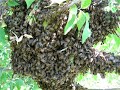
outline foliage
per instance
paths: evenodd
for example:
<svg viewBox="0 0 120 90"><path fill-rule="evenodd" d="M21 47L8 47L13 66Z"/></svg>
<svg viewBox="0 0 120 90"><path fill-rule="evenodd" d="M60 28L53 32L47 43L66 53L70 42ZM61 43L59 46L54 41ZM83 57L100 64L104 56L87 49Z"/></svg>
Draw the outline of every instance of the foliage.
<svg viewBox="0 0 120 90"><path fill-rule="evenodd" d="M79 9L75 4L70 7L69 12L68 20L66 25L64 29L64 35L65 35L77 25L79 31L83 28L84 25L84 27L82 37L82 44L86 42L84 41L86 41L88 37L90 37L92 32L91 31L89 28L89 18L90 18L87 12L84 12L81 10L86 9L90 6L90 5L92 1L93 0L81 0L81 6ZM113 0L109 0L109 8L114 14L117 10L117 6L116 6L114 1ZM8 4L9 6L13 6L20 5L14 0L8 0ZM35 21L35 17L30 13L28 19L30 26L32 22ZM27 8L29 8L35 0L25 0L27 5ZM118 0L115 1L118 3L120 3L120 1ZM44 25L45 27L45 22ZM79 14L78 12L79 10ZM79 34L79 32L77 33Z"/></svg>
<svg viewBox="0 0 120 90"><path fill-rule="evenodd" d="M117 1L120 5L120 0L116 0L116 3Z"/></svg>
<svg viewBox="0 0 120 90"><path fill-rule="evenodd" d="M0 39L0 43L1 41L0 47L4 45L1 45L5 43L5 34L4 29L0 27L0 34L1 32Z"/></svg>
<svg viewBox="0 0 120 90"><path fill-rule="evenodd" d="M20 5L14 0L8 0L7 4L9 5L7 6L13 7L18 6L16 5Z"/></svg>
<svg viewBox="0 0 120 90"><path fill-rule="evenodd" d="M64 35L66 35L73 27L74 29L74 27L77 23L77 25L79 32L84 25L85 24L85 25L82 36L82 44L86 41L89 36L90 38L91 32L91 30L89 28L89 18L90 20L89 14L84 12L81 10L79 10L79 14L77 11L78 11L78 9L76 5L74 3L74 5L70 7L69 12L68 20L64 30ZM81 0L81 9L85 9L89 7L91 3L91 0ZM77 12L78 14L77 16ZM86 24L84 23L86 22Z"/></svg>
<svg viewBox="0 0 120 90"><path fill-rule="evenodd" d="M27 5L27 7L28 9L35 0L25 0Z"/></svg>
<svg viewBox="0 0 120 90"><path fill-rule="evenodd" d="M109 7L110 9L114 14L117 10L117 5L116 4L120 5L118 4L120 4L120 0L116 0L116 3L115 0L109 0Z"/></svg>
<svg viewBox="0 0 120 90"><path fill-rule="evenodd" d="M120 51L119 53L120 49L120 37L118 37L120 33L120 28L117 28L117 31L116 31L118 35L118 36L114 34L110 34L107 36L105 42L104 40L104 44L101 43L103 42L99 42L96 46L95 44L94 46L96 49L108 52L111 52L117 55L120 55ZM102 45L101 46L101 44L102 44Z"/></svg>
<svg viewBox="0 0 120 90"><path fill-rule="evenodd" d="M13 72L11 71L8 72L3 72L0 78L0 90L9 90L7 89L12 90L42 90L40 89L39 89L36 83L37 82L34 82L31 78L27 77L22 78L24 77L19 77L18 75L13 77L12 79Z"/></svg>
<svg viewBox="0 0 120 90"><path fill-rule="evenodd" d="M42 90L40 89L39 89L36 83L37 82L34 82L30 77L26 77L22 78L24 77L19 77L18 75L14 75L13 77L13 71L11 70L10 61L10 55L11 51L10 49L10 45L8 41L8 37L5 32L5 30L6 29L0 28L0 90L9 90L7 89L12 90Z"/></svg>
<svg viewBox="0 0 120 90"><path fill-rule="evenodd" d="M85 75L83 75L79 74L76 78L76 80L75 78L76 82L83 86L93 90L95 89L100 90L98 89L102 90L106 89L105 90L107 89L108 90L110 89L111 90L113 88L117 90L119 90L120 86L120 76L118 74L112 73L106 73L106 78L102 79L100 75L101 74L94 75L90 74L89 70Z"/></svg>
<svg viewBox="0 0 120 90"><path fill-rule="evenodd" d="M8 41L8 37L5 33L5 30L2 28L0 28L0 90L9 90L7 89L12 90L42 90L38 88L37 83L33 81L30 77L24 77L24 78L18 75L14 75L13 77L13 72L10 65L10 55L11 51L10 49L10 45Z"/></svg>
<svg viewBox="0 0 120 90"><path fill-rule="evenodd" d="M8 6L13 7L18 6L19 5L17 1L15 0L8 0L7 2ZM27 7L28 9L35 0L25 0L27 5Z"/></svg>
<svg viewBox="0 0 120 90"><path fill-rule="evenodd" d="M90 38L91 32L91 30L89 28L89 21L90 17L88 13L85 14L86 19L86 23L83 31L82 38L82 44L86 41L89 36Z"/></svg>
<svg viewBox="0 0 120 90"><path fill-rule="evenodd" d="M91 0L81 0L81 8L84 9L88 8L90 6L91 2Z"/></svg>
<svg viewBox="0 0 120 90"><path fill-rule="evenodd" d="M66 35L73 27L74 29L74 27L76 23L76 19L77 11L77 7L78 6L74 5L70 7L70 13L69 11L68 21L65 27L64 31L64 35Z"/></svg>
<svg viewBox="0 0 120 90"><path fill-rule="evenodd" d="M83 11L80 11L78 15L78 19L77 24L78 30L79 32L84 24L85 24L86 18Z"/></svg>

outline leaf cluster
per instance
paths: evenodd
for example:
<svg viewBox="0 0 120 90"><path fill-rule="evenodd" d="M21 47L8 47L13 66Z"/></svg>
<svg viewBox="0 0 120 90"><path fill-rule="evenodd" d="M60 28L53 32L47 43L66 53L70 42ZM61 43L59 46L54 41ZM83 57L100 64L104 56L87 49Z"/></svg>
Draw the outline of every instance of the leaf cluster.
<svg viewBox="0 0 120 90"><path fill-rule="evenodd" d="M70 7L69 12L68 20L66 25L64 29L64 35L65 35L71 30L75 27L76 24L78 28L79 33L83 26L84 26L82 37L82 44L86 41L89 36L90 38L91 32L91 31L89 27L89 25L90 15L86 12L82 11L82 9L86 9L90 6L91 2L91 0L81 0L81 7L79 11L77 7L74 3L74 5Z"/></svg>

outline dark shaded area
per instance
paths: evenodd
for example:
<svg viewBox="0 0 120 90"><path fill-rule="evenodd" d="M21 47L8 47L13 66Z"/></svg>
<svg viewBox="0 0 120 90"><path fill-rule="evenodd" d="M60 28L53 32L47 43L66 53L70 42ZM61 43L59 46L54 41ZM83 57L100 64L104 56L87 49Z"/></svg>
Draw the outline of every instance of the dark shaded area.
<svg viewBox="0 0 120 90"><path fill-rule="evenodd" d="M93 44L95 44L106 39L104 37L110 33L114 33L117 26L117 22L119 22L118 18L118 14L103 11L103 7L107 4L106 0L98 4L93 1L92 5L88 9L84 10L90 12L91 18L90 23L90 27L92 31L92 35L83 45L81 41L82 33L82 29L78 38L77 36L77 32L78 32L76 27L72 30L65 36L64 34L63 36L63 31L67 21L66 15L70 12L66 9L62 10L63 8L57 6L45 7L49 5L49 0L43 0L42 2L38 2L36 1L31 7L31 8L27 10L26 7L24 0L20 2L20 6L15 7L13 10L13 15L4 17L4 19L7 25L9 37L10 43L11 41L12 53L12 57L11 55L12 61L11 60L12 66L12 68L15 74L20 74L30 76L36 81L43 90L74 90L74 88L76 88L75 90L87 90L81 86L74 83L74 79L77 74L81 72L83 74L87 72L89 68L93 74L100 73L104 76L104 72L109 72L116 71L116 73L120 73L120 57L118 56L114 56L113 54L102 52L97 51L92 48ZM36 19L31 25L27 21L28 15L33 8L37 3L38 5L38 9L32 12ZM23 37L22 41L17 43L15 39L15 36L19 37L23 36ZM43 27L43 22L45 21L49 22L47 28ZM30 35L34 38L28 38L24 36L25 34Z"/></svg>

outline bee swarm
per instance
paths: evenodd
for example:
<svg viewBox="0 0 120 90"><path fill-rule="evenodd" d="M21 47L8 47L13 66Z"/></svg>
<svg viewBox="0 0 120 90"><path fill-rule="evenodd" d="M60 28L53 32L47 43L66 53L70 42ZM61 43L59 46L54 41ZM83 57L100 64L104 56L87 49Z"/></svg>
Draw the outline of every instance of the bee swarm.
<svg viewBox="0 0 120 90"><path fill-rule="evenodd" d="M111 72L115 70L118 73L120 73L120 58L119 56L115 56L112 54L103 52L99 52L93 49L92 46L100 41L103 41L108 34L113 33L116 31L113 29L117 27L117 22L119 22L117 14L109 12L104 12L103 7L107 3L103 1L102 3L93 5L93 3L86 11L90 12L91 17L90 22L90 27L92 31L92 34L90 38L89 38L83 45L81 41L82 33L82 29L78 38L77 36L77 26L66 35L63 35L64 28L67 22L67 17L69 12L68 9L59 12L59 6L55 6L47 7L50 3L49 0L44 0L41 2L36 1L29 9L26 9L26 5L24 1L25 0L20 0L20 5L14 8L14 11L12 16L6 16L4 19L7 25L8 30L7 31L10 37L9 39L11 43L12 51L11 60L12 58L12 68L15 74L20 74L30 76L34 79L43 90L75 90L87 90L81 86L74 83L74 79L77 74L80 73L86 73L90 68L90 71L94 74L100 73L100 74L104 75L105 72ZM31 23L29 19L28 21L29 15L31 11L35 18ZM18 41L17 42L13 39L10 38L18 36ZM38 6L38 10L33 10L33 9L37 3ZM46 21L48 25L46 27L42 25ZM23 36L22 40L19 40L21 36ZM96 0L92 0L94 4Z"/></svg>

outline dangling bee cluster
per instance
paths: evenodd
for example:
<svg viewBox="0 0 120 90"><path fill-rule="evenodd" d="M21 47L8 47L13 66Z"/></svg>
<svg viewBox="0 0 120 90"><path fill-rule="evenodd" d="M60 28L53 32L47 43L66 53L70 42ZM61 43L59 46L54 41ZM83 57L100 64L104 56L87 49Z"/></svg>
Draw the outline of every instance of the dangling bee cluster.
<svg viewBox="0 0 120 90"><path fill-rule="evenodd" d="M89 12L91 16L90 23L90 27L92 31L92 33L93 33L91 37L93 39L91 39L94 44L98 43L100 41L104 41L106 37L105 36L109 35L107 34L115 33L115 29L118 27L118 23L120 20L118 17L119 16L120 16L119 10L118 12L113 14L111 11L107 12L109 11L105 11L105 7L108 3L108 1L106 0L92 0L94 1L92 5L89 7L88 12ZM99 4L95 4L94 2L99 2Z"/></svg>
<svg viewBox="0 0 120 90"><path fill-rule="evenodd" d="M117 14L114 14L110 12L106 12L102 9L101 5L105 5L107 3L99 3L97 6L96 0L93 0L93 3L87 11L90 13L91 17L90 23L90 27L92 31L92 35L83 45L81 41L82 33L82 29L78 38L77 35L77 29L76 27L72 30L66 35L63 35L63 31L67 21L68 9L63 12L58 12L59 10L59 6L52 8L54 7L49 7L50 2L48 1L50 0L44 0L41 2L36 1L31 7L30 9L26 10L26 5L24 0L20 0L20 6L14 7L14 11L12 16L6 16L4 19L7 25L7 31L9 35L9 39L11 43L12 51L11 59L12 67L14 73L30 76L37 82L43 90L72 90L76 87L76 90L86 90L86 88L81 87L83 86L78 86L74 81L75 76L79 73L85 73L90 69L93 74L100 73L104 75L105 72L108 72L116 70L118 73L120 70L118 69L119 67L119 62L120 58L116 59L114 55L110 56L110 54L106 53L98 53L93 49L92 48L93 44L94 44L105 39L105 36L109 34L114 32L114 29L117 25L118 19ZM31 16L29 19L29 15L30 11L35 18L35 20L31 20ZM37 10L33 10L33 9L37 3Z"/></svg>

